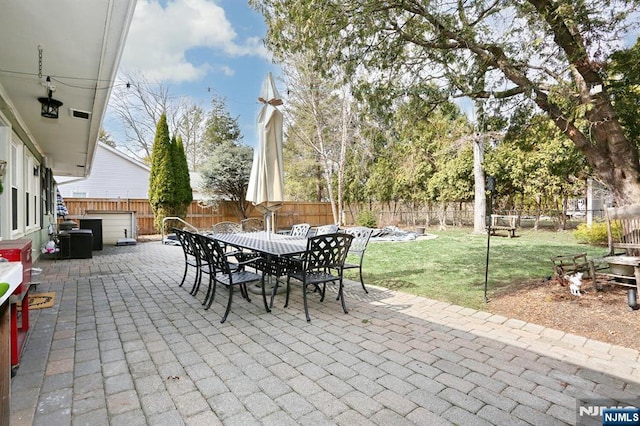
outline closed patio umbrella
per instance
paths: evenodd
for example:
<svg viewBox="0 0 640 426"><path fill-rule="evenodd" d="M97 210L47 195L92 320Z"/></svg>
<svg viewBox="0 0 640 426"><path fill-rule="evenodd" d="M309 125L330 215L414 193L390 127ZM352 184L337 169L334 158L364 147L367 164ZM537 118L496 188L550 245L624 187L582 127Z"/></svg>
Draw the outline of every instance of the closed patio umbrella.
<svg viewBox="0 0 640 426"><path fill-rule="evenodd" d="M265 216L266 227L268 232L273 232L272 213L282 206L283 198L284 176L283 167L283 114L276 107L283 104L276 87L271 73L269 73L263 83L261 95L258 99L262 104L257 120L257 124L259 140L254 155L253 163L247 190L246 199L254 204Z"/></svg>
<svg viewBox="0 0 640 426"><path fill-rule="evenodd" d="M58 188L56 188L56 207L57 215L63 217L61 218L65 218L69 213L65 203L62 196L61 195Z"/></svg>

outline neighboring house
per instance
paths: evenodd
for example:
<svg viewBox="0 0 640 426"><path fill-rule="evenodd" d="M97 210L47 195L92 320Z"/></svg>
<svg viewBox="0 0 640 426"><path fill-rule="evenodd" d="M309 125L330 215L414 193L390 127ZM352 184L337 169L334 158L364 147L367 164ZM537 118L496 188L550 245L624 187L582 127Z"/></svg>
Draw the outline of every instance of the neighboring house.
<svg viewBox="0 0 640 426"><path fill-rule="evenodd" d="M202 193L200 189L203 183L203 180L201 176L198 172L189 172L190 178L190 183L192 190L194 200L203 201L207 198Z"/></svg>
<svg viewBox="0 0 640 426"><path fill-rule="evenodd" d="M120 61L136 4L136 0L86 1L49 1L22 0L1 2L0 43L0 167L3 190L0 196L0 238L6 240L31 239L35 257L39 247L48 241L48 225L56 221L56 181L59 176L72 177L86 177L91 174L99 133Z"/></svg>
<svg viewBox="0 0 640 426"><path fill-rule="evenodd" d="M148 198L149 188L150 167L128 156L124 153L101 142L98 142L91 175L86 178L58 178L59 191L64 198L70 197L77 198L107 198L111 199L118 198L124 199L131 198ZM194 200L201 200L202 196L199 190L201 179L198 173L190 172L190 179Z"/></svg>
<svg viewBox="0 0 640 426"><path fill-rule="evenodd" d="M150 167L128 156L122 152L99 141L90 177L79 179L59 179L59 189L62 197L89 198L148 198Z"/></svg>
<svg viewBox="0 0 640 426"><path fill-rule="evenodd" d="M592 179L588 179L586 185L584 198L575 198L569 199L566 212L567 216L578 219L585 218L588 225L592 224L594 220L603 220L605 217L605 209L613 206L613 198L611 192L600 183Z"/></svg>

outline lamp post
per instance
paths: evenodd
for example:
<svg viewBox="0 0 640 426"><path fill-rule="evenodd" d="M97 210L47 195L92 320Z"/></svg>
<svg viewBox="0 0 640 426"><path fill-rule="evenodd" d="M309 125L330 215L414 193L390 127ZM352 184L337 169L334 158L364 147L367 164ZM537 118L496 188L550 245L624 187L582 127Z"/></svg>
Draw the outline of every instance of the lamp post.
<svg viewBox="0 0 640 426"><path fill-rule="evenodd" d="M484 295L483 302L488 304L488 299L487 295L488 285L489 258L490 246L490 241L492 230L491 231L492 219L491 221L493 196L496 189L496 182L494 176L487 176L487 182L486 189L489 193L489 199L487 211L487 244L486 257L485 272Z"/></svg>

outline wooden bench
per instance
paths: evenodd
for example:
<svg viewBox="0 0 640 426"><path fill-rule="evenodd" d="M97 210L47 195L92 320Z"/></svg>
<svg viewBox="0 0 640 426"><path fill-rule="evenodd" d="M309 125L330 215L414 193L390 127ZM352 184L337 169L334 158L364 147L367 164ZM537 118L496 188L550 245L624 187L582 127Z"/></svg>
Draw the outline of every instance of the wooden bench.
<svg viewBox="0 0 640 426"><path fill-rule="evenodd" d="M606 208L606 214L608 237L608 251L604 257L591 259L590 264L590 271L593 277L595 287L599 290L604 283L621 285L637 291L640 280L640 203L616 208Z"/></svg>
<svg viewBox="0 0 640 426"><path fill-rule="evenodd" d="M496 235L496 231L503 230L507 231L509 238L515 237L516 226L518 215L501 215L491 214L491 225L490 227L491 231L491 235Z"/></svg>

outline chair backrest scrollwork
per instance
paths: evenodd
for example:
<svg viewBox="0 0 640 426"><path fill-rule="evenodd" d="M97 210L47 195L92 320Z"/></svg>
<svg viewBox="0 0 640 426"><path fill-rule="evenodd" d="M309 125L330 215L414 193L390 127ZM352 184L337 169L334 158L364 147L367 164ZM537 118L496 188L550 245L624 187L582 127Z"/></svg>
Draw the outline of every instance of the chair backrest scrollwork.
<svg viewBox="0 0 640 426"><path fill-rule="evenodd" d="M373 231L373 229L366 227L354 227L345 229L345 232L354 236L350 249L350 253L355 254L361 255L365 251Z"/></svg>
<svg viewBox="0 0 640 426"><path fill-rule="evenodd" d="M308 239L307 248L303 256L303 268L308 271L314 270L333 269L341 269L344 264L353 236L345 233L331 233L312 237Z"/></svg>
<svg viewBox="0 0 640 426"><path fill-rule="evenodd" d="M229 275L231 272L224 250L218 241L203 235L198 235L199 244L208 262L216 273L221 273Z"/></svg>
<svg viewBox="0 0 640 426"><path fill-rule="evenodd" d="M227 221L223 221L213 225L212 230L213 233L236 233L241 232L241 224L234 222Z"/></svg>
<svg viewBox="0 0 640 426"><path fill-rule="evenodd" d="M196 252L196 248L194 245L194 241L191 235L193 235L189 232L181 229L175 228L173 230L177 237L183 249L185 256L192 256L196 258L198 257L198 253Z"/></svg>
<svg viewBox="0 0 640 426"><path fill-rule="evenodd" d="M294 224L291 230L290 236L296 238L306 238L310 229L310 225L306 223L303 223L299 224Z"/></svg>
<svg viewBox="0 0 640 426"><path fill-rule="evenodd" d="M315 235L322 235L327 234L334 233L338 232L339 228L339 226L335 224L328 224L330 225L325 225L317 227L317 229Z"/></svg>

